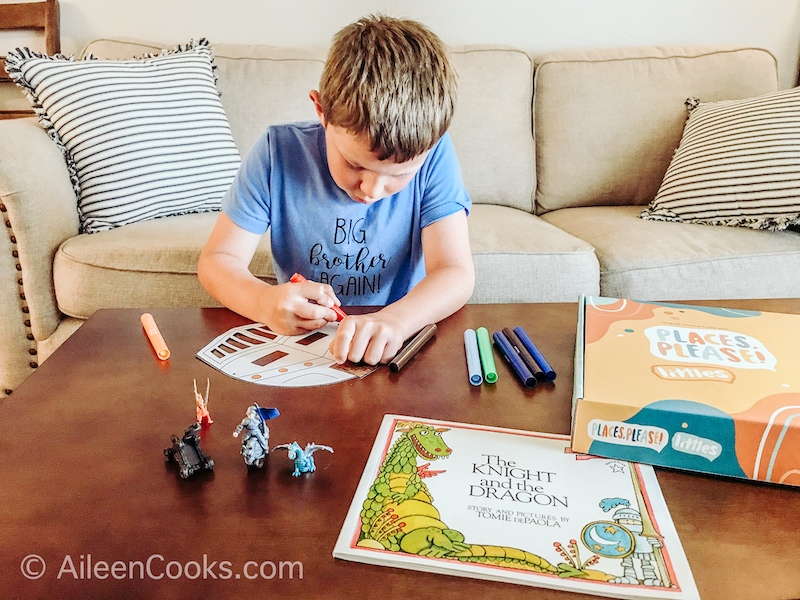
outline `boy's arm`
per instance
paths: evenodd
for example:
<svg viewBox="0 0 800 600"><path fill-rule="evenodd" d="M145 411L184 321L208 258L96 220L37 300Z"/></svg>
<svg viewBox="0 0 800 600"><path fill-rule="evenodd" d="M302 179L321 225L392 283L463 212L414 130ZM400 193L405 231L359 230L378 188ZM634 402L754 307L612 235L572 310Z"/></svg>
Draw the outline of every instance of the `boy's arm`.
<svg viewBox="0 0 800 600"><path fill-rule="evenodd" d="M462 210L435 222L423 229L421 234L425 259L426 275L406 296L375 313L367 315L347 317L341 324L331 347L334 359L338 362L349 360L356 362L363 360L369 364L386 363L398 352L404 341L427 324L438 322L460 309L471 296L474 286L474 269L469 241L466 211Z"/></svg>
<svg viewBox="0 0 800 600"><path fill-rule="evenodd" d="M211 296L223 305L249 319L266 324L273 331L288 336L316 329L337 318L331 307L334 303L335 296L330 286L313 282L272 286L253 276L248 268L262 236L248 231L235 224L225 213L221 213L209 238L201 253L198 265L198 276L201 283Z"/></svg>

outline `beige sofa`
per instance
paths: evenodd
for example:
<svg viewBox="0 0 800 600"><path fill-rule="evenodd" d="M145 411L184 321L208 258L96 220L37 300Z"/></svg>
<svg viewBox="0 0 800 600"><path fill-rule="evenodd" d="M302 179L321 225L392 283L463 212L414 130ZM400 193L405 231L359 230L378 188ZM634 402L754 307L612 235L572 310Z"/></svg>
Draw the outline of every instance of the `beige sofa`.
<svg viewBox="0 0 800 600"><path fill-rule="evenodd" d="M638 213L654 196L683 131L688 96L709 100L746 98L778 89L776 62L769 52L755 48L651 47L551 53L534 59L514 48L453 48L460 79L459 103L451 133L474 204L469 223L477 280L471 303L576 301L580 293L653 300L800 296L800 234L641 220ZM76 202L62 155L34 119L0 121L0 203L7 234L0 238L0 393L8 394L98 308L141 307L214 306L196 279L196 259L217 215L210 213L163 218L92 234L80 234ZM220 93L238 149L244 154L267 124L315 117L306 93L317 85L324 58L320 53L302 50L219 44L214 47ZM100 39L85 49L100 58L128 58L159 50L162 45ZM268 241L266 237L250 268L258 277L272 278Z"/></svg>

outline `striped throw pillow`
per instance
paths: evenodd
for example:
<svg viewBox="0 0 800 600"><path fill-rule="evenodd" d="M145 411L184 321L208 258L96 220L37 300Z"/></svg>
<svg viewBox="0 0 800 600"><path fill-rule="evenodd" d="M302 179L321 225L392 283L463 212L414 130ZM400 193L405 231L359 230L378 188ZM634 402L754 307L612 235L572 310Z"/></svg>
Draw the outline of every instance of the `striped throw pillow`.
<svg viewBox="0 0 800 600"><path fill-rule="evenodd" d="M705 103L692 99L687 100L689 115L680 144L671 161L656 197L641 215L644 219L746 227L756 229L781 230L800 223L800 87L748 99Z"/></svg>
<svg viewBox="0 0 800 600"><path fill-rule="evenodd" d="M27 93L41 122L63 152L77 198L83 232L91 233L150 219L189 213L220 210L222 197L232 181L240 160L216 86L211 48L205 39L157 55L129 60L97 60L90 56L83 60L37 53L25 48L9 53L5 68L14 81Z"/></svg>

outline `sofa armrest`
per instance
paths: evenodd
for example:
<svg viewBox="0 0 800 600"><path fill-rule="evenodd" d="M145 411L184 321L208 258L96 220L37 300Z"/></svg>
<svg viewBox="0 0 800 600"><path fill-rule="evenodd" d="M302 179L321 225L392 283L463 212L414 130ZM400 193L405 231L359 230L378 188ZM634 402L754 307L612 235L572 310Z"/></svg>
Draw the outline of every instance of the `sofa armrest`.
<svg viewBox="0 0 800 600"><path fill-rule="evenodd" d="M54 332L63 317L57 306L53 282L53 258L62 241L79 234L79 222L76 199L64 160L58 148L33 118L0 120L0 212L6 233L0 237L0 332L4 340L0 347L0 393L15 386L25 375L19 369L31 370L31 363L36 364L36 340L44 340Z"/></svg>

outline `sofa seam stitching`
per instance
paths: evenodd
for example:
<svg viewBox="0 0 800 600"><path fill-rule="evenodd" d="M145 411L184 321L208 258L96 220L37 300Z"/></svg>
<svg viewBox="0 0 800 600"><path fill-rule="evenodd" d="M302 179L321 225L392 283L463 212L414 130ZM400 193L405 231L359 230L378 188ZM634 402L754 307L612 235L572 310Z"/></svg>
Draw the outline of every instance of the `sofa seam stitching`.
<svg viewBox="0 0 800 600"><path fill-rule="evenodd" d="M35 338L30 340L33 336L30 315L30 309L25 291L22 264L19 254L19 247L16 236L8 209L5 203L0 203L0 210L5 216L5 224L8 235L13 248L12 253L12 257L15 261L15 267L17 271L17 286L19 302L19 308L23 315L27 315L28 319L23 319L23 325L27 328L28 332L26 339L30 342L34 343L28 345L28 351L30 356L37 356L38 350L35 343ZM39 366L38 361L29 360L28 367L32 371ZM11 388L4 390L7 396L11 394Z"/></svg>

